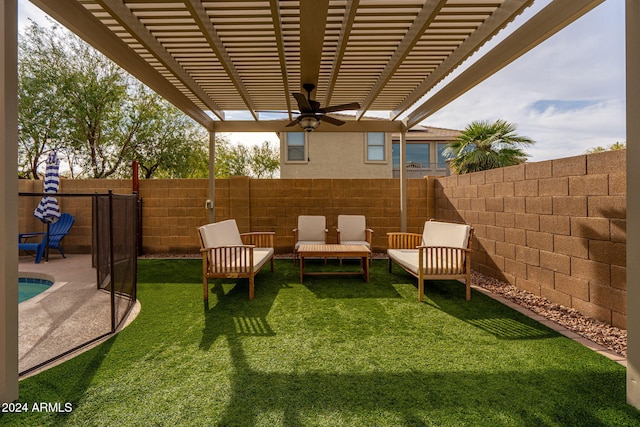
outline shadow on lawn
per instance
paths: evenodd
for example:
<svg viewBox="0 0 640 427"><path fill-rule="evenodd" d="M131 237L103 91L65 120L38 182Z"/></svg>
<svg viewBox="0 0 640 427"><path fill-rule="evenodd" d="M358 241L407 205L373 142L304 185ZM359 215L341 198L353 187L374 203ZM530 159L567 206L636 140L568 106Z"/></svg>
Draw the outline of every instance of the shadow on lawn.
<svg viewBox="0 0 640 427"><path fill-rule="evenodd" d="M415 426L454 422L489 425L604 425L601 412L610 410L625 423L634 420L640 422L638 412L625 404L624 385L624 371L602 372L596 368L576 370L544 370L522 373L515 366L510 372L442 372L442 366L418 370L406 365L400 372L376 371L373 366L365 372L337 373L302 371L293 373L269 372L253 369L243 347L244 338L248 336L269 339L276 335L266 319L268 303L258 308L249 307L240 315L227 312L223 298L215 307L205 308L208 325L217 324L203 335L203 348L208 347L218 337L224 334L229 350L233 371L228 401L222 416L211 425L257 425L272 417L281 425L289 426L346 424L407 425ZM612 395L619 404L610 409Z"/></svg>
<svg viewBox="0 0 640 427"><path fill-rule="evenodd" d="M398 371L376 370L376 365L370 366L365 372L335 373L302 369L298 372L268 372L252 368L243 345L245 338L270 340L277 336L267 318L282 287L273 283L288 283L281 277L275 277L262 286L257 283L255 300L248 301L244 283L240 280L225 294L225 283L216 283L212 291L216 296L204 305L205 326L200 347L206 351L220 336L226 339L233 368L228 400L224 407L222 417L212 421L212 425L257 425L269 419L283 426L348 424L353 425L423 425L460 423L471 425L611 425L611 416L627 426L640 423L640 414L625 402L624 386L625 370L604 371L595 366L552 368L521 370L517 365L501 371L448 370L441 365L442 361L412 366L400 366ZM475 292L470 302L464 300L464 285L454 281L430 282L428 304L502 339L538 339L557 335L540 324L510 311L484 295ZM329 291L341 291L338 284L326 287L320 293L321 282L304 283L320 298L329 298ZM395 283L396 277L382 275L388 284ZM404 298L388 290L381 293L394 298ZM348 279L358 286L369 286L356 279Z"/></svg>
<svg viewBox="0 0 640 427"><path fill-rule="evenodd" d="M278 293L280 286L276 286L271 283L267 286L260 286L256 282L256 299L248 301L248 279L235 279L233 280L218 280L210 281L210 292L214 294L214 299L211 294L208 301L204 301L204 309L205 325L200 345L201 350L208 350L213 343L222 335L232 342L236 337L246 336L271 336L275 334L267 321L267 316ZM235 284L228 293L224 293L226 285L231 283ZM239 304L238 300L247 299L246 303ZM242 312L236 311L242 306Z"/></svg>
<svg viewBox="0 0 640 427"><path fill-rule="evenodd" d="M72 364L64 363L52 369L48 369L20 382L20 397L17 401L30 406L31 414L27 414L19 412L11 413L0 413L0 425L8 424L17 425L39 425L40 421L36 421L37 411L33 411L33 406L40 402L62 402L71 404L73 408L78 407L84 400L96 374L119 336L116 334L94 348L78 356L84 362ZM56 411L48 413L51 423L47 425L63 425L72 415L72 411ZM30 417L35 421L22 420L25 416Z"/></svg>
<svg viewBox="0 0 640 427"><path fill-rule="evenodd" d="M611 410L622 424L633 425L640 420L637 411L624 403L624 394L615 384L624 383L624 373L610 374L586 370L579 374L562 371L545 371L537 373L499 372L484 374L469 372L386 372L345 374L305 373L269 373L253 371L245 366L234 375L231 399L223 416L216 424L221 426L232 425L257 425L267 416L275 416L279 425L289 426L342 424L347 425L399 425L408 426L435 425L532 425L598 426L607 425L605 412ZM231 341L234 356L240 356L242 351L237 342ZM608 407L612 395L617 397L616 409ZM549 395L553 395L553 404L548 406Z"/></svg>
<svg viewBox="0 0 640 427"><path fill-rule="evenodd" d="M524 315L514 315L513 310L506 306L495 302L489 297L479 292L472 290L472 297L470 301L464 300L464 284L454 280L444 280L440 281L425 281L425 302L442 311L489 333L499 339L514 340L550 338L558 336L557 332Z"/></svg>
<svg viewBox="0 0 640 427"><path fill-rule="evenodd" d="M319 299L333 299L360 298L372 299L403 298L393 286L381 262L375 262L370 269L370 279L368 283L360 276L341 276L337 278L333 276L319 276L305 277L303 284L309 290ZM312 259L304 262L306 269L313 272L332 271L339 271L358 272L360 268L360 261L352 259L343 259L342 266L338 265L338 260L334 259L327 260L327 265L321 260Z"/></svg>

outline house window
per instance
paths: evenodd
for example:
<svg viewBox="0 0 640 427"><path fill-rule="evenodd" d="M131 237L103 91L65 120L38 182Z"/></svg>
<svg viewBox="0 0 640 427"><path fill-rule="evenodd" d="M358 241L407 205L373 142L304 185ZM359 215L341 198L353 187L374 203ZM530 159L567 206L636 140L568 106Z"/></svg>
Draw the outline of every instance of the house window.
<svg viewBox="0 0 640 427"><path fill-rule="evenodd" d="M409 167L430 168L430 143L406 143L406 162ZM392 153L393 169L400 169L400 144L395 142L392 146Z"/></svg>
<svg viewBox="0 0 640 427"><path fill-rule="evenodd" d="M437 167L442 169L447 168L447 158L443 156L443 152L445 148L446 148L448 144L446 143L438 143L437 145L438 161Z"/></svg>
<svg viewBox="0 0 640 427"><path fill-rule="evenodd" d="M367 161L385 161L385 134L382 132L368 132L367 135Z"/></svg>
<svg viewBox="0 0 640 427"><path fill-rule="evenodd" d="M287 161L305 161L305 136L304 132L289 132L286 137L287 149Z"/></svg>

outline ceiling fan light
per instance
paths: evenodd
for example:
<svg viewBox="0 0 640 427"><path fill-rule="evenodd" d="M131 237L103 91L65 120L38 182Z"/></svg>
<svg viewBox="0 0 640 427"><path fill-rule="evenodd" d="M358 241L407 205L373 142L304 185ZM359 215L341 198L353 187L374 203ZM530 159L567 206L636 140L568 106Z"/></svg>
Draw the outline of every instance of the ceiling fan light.
<svg viewBox="0 0 640 427"><path fill-rule="evenodd" d="M299 126L305 130L306 132L310 132L317 128L320 124L320 122L316 117L312 116L305 116L300 118L298 122Z"/></svg>

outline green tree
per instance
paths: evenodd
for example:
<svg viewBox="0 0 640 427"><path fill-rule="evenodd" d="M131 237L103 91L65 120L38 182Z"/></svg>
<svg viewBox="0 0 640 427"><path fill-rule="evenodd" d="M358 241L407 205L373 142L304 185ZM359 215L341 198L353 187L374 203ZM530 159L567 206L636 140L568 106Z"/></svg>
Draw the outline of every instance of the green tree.
<svg viewBox="0 0 640 427"><path fill-rule="evenodd" d="M450 160L450 168L456 174L462 174L497 168L520 164L526 161L527 155L522 148L534 144L534 141L527 137L516 135L516 126L503 120L496 120L495 122L483 121L474 121L453 141L446 146L443 155Z"/></svg>
<svg viewBox="0 0 640 427"><path fill-rule="evenodd" d="M248 147L240 144L236 145L232 144L227 137L223 136L216 140L216 152L215 169L217 178L225 178L238 175L243 176L250 176L256 178L273 178L277 176L279 169L279 153L277 149L271 145L268 141L264 141L261 145Z"/></svg>
<svg viewBox="0 0 640 427"><path fill-rule="evenodd" d="M607 147L604 147L600 146L592 148L586 150L586 154L590 154L595 153L609 151L614 151L626 149L626 142L617 142Z"/></svg>
<svg viewBox="0 0 640 427"><path fill-rule="evenodd" d="M265 141L260 145L253 146L251 150L251 166L252 176L259 178L273 178L277 176L280 162L278 149L271 145L270 141Z"/></svg>
<svg viewBox="0 0 640 427"><path fill-rule="evenodd" d="M27 27L24 34L20 34L18 72L19 78L18 90L19 108L18 125L19 129L18 140L19 153L18 166L19 176L23 178L39 179L38 169L43 165L46 158L45 153L49 150L60 149L60 141L57 137L65 126L65 105L59 102L60 95L58 86L59 76L57 72L64 63L64 54L60 49L56 39L51 36L51 32L47 32L43 28L34 24Z"/></svg>
<svg viewBox="0 0 640 427"><path fill-rule="evenodd" d="M45 153L54 148L69 165L72 176L99 178L130 176L129 167L131 160L138 159L147 177L158 176L170 177L206 175L207 154L205 140L206 131L76 36L59 26L42 27L32 22L19 37L19 176L37 178L39 168L46 158Z"/></svg>
<svg viewBox="0 0 640 427"><path fill-rule="evenodd" d="M132 159L137 160L145 178L206 178L208 174L208 132L179 110L148 89L141 87L145 93L139 96L146 98L141 125L135 134L128 154Z"/></svg>
<svg viewBox="0 0 640 427"><path fill-rule="evenodd" d="M230 176L250 176L250 151L246 146L240 145L233 145L226 136L222 136L216 140L215 163L215 174L216 178L227 178Z"/></svg>
<svg viewBox="0 0 640 427"><path fill-rule="evenodd" d="M83 171L91 178L105 178L117 174L118 169L125 163L134 136L142 121L144 107L128 91L129 84L134 82L120 68L80 40L67 34L65 46L74 51L75 55L69 57L67 68L61 71L60 89L65 98L67 121L67 133L65 139L76 156L76 160Z"/></svg>

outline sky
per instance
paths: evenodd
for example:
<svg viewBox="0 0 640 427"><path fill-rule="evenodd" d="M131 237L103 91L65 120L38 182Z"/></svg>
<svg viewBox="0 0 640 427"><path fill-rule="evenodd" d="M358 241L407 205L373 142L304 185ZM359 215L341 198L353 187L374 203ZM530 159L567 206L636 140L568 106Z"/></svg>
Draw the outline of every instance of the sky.
<svg viewBox="0 0 640 427"><path fill-rule="evenodd" d="M619 0L608 0L579 19L450 104L426 119L422 124L453 129L462 129L472 121L502 119L517 125L517 132L536 141L535 145L525 150L530 154L529 161L539 161L583 154L588 149L626 141L625 116L625 57L624 2ZM526 12L528 16L538 11L549 1L539 2Z"/></svg>
<svg viewBox="0 0 640 427"><path fill-rule="evenodd" d="M625 130L625 65L624 2L619 0L606 0L605 2L569 26L423 121L422 125L463 130L471 121L503 119L517 126L517 133L535 140L536 144L525 149L529 156L529 161L540 161L579 155L592 148L626 141ZM248 145L259 144L266 140L278 142L276 133L235 133L227 135L231 142ZM44 14L27 0L18 0L20 27L30 18L42 23ZM480 54L487 51L509 33L503 31L462 66L462 70ZM537 0L516 23L540 10L550 0ZM434 89L433 93L456 76L455 72Z"/></svg>

